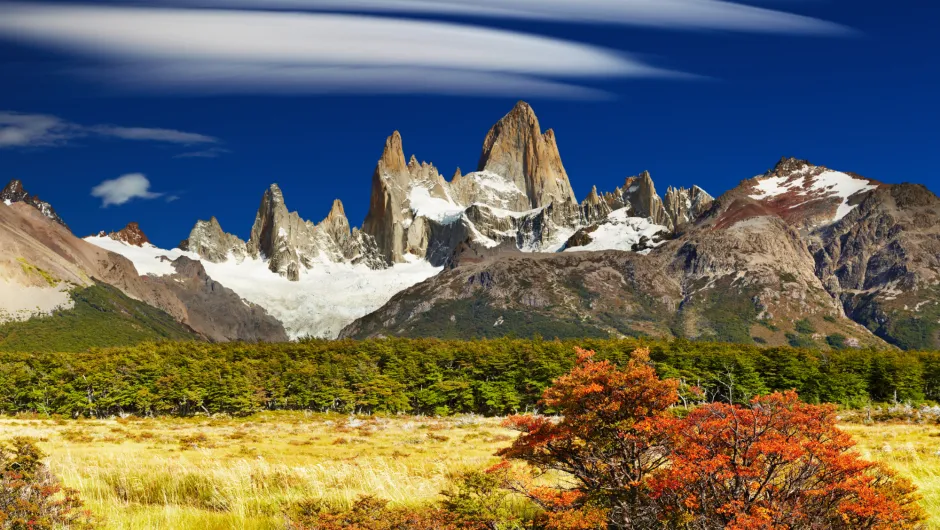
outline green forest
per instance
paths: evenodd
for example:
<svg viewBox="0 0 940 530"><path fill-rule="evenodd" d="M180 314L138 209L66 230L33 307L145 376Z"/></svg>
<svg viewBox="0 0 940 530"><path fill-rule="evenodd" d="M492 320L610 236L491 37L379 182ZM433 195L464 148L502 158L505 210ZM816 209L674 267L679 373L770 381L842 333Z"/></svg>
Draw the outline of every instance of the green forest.
<svg viewBox="0 0 940 530"><path fill-rule="evenodd" d="M72 353L0 353L0 414L35 413L87 418L125 413L141 415L246 414L277 409L395 414L400 413L442 415L461 413L496 415L534 410L542 391L557 377L569 371L575 362L575 346L596 350L599 357L623 365L637 346L649 347L659 376L680 379L686 388L698 387L706 400L741 403L754 396L793 388L809 403L829 402L855 408L881 403L922 403L940 401L940 352L854 350L821 351L788 347L767 348L707 342L588 339L574 341L506 339L471 341L449 341L430 339L345 340L341 341L310 340L281 344L164 342Z"/></svg>

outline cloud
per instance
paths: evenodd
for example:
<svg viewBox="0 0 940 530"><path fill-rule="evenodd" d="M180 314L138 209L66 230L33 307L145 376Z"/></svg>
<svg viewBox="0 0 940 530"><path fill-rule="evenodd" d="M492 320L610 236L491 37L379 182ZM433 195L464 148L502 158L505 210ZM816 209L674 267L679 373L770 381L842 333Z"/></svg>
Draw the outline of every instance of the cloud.
<svg viewBox="0 0 940 530"><path fill-rule="evenodd" d="M122 205L135 198L146 199L155 199L165 195L162 193L149 192L150 182L143 174L137 173L123 175L115 180L106 180L94 187L91 191L91 196L102 199L102 207L107 207L111 205Z"/></svg>
<svg viewBox="0 0 940 530"><path fill-rule="evenodd" d="M570 81L578 79L679 76L674 72L657 68L628 55L593 46L529 34L448 23L354 15L194 9L169 9L29 4L0 4L0 36L89 56L102 62L84 72L110 85L137 90L188 93L294 92L427 93L505 95L542 95L562 97L596 97L598 92Z"/></svg>
<svg viewBox="0 0 940 530"><path fill-rule="evenodd" d="M215 158L231 152L230 150L213 146L212 148L191 152L182 153L174 156L174 158Z"/></svg>
<svg viewBox="0 0 940 530"><path fill-rule="evenodd" d="M327 11L358 11L392 13L412 13L475 17L507 18L556 21L568 23L593 23L647 26L685 30L716 30L792 34L844 34L852 31L841 25L805 16L764 8L719 0L162 0L163 4L178 5L275 9L303 9Z"/></svg>
<svg viewBox="0 0 940 530"><path fill-rule="evenodd" d="M98 125L86 126L70 122L55 116L40 114L28 114L5 111L0 111L0 148L37 147L62 145L77 138L86 137L102 137L141 141L150 141L185 145L202 144L218 144L221 140L205 135L168 129L129 127L122 127L110 125ZM219 153L228 152L220 149Z"/></svg>
<svg viewBox="0 0 940 530"><path fill-rule="evenodd" d="M0 148L9 147L48 146L62 143L81 133L76 127L54 116L35 114L25 114L10 112L0 112Z"/></svg>
<svg viewBox="0 0 940 530"><path fill-rule="evenodd" d="M161 129L130 127L104 126L96 126L90 129L98 134L128 140L141 140L185 144L218 143L219 139L200 134L168 129Z"/></svg>

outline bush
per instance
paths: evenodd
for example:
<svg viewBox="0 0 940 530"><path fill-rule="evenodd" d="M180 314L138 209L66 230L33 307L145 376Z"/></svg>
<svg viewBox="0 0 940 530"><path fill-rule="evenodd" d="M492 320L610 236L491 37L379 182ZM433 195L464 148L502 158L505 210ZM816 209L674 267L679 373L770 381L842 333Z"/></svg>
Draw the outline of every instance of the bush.
<svg viewBox="0 0 940 530"><path fill-rule="evenodd" d="M809 320L804 318L796 322L795 329L798 333L803 334L812 334L816 332L815 328Z"/></svg>
<svg viewBox="0 0 940 530"><path fill-rule="evenodd" d="M851 451L853 440L836 427L835 407L804 404L793 391L754 398L748 406L714 403L693 408L684 417L676 413L678 381L661 380L650 365L648 351L638 350L623 370L606 361L594 361L592 352L580 351L577 366L546 390L541 404L559 411L561 419L527 415L508 418L507 424L523 433L501 456L527 463L533 470L559 472L570 479L562 486L541 486L522 473L510 481L517 490L545 509L547 528L670 528L703 529L813 528L864 529L915 528L925 519L913 486L885 468L863 460Z"/></svg>
<svg viewBox="0 0 940 530"><path fill-rule="evenodd" d="M847 348L847 336L837 333L826 336L826 341L829 346L834 349L843 349Z"/></svg>
<svg viewBox="0 0 940 530"><path fill-rule="evenodd" d="M288 529L293 530L476 530L483 530L487 527L455 522L452 515L436 508L417 509L401 508L389 508L386 501L370 496L364 496L357 499L349 509L341 510L333 510L316 501L306 501L299 503L290 511Z"/></svg>
<svg viewBox="0 0 940 530"><path fill-rule="evenodd" d="M83 504L74 490L62 487L42 462L43 454L32 442L24 438L17 438L5 446L0 443L0 528L16 530L51 530L65 527L74 530L90 529L94 527L94 522L89 512L83 509Z"/></svg>

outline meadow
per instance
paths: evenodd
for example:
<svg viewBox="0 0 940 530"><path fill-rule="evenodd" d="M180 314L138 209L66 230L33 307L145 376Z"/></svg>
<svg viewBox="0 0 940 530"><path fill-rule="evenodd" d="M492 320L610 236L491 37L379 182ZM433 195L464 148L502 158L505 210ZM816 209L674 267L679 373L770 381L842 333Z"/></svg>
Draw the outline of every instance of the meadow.
<svg viewBox="0 0 940 530"><path fill-rule="evenodd" d="M242 418L141 418L70 420L17 417L0 418L0 440L26 435L38 441L53 472L68 486L78 489L86 503L107 529L197 528L204 530L236 528L255 529L285 529L288 509L302 501L316 498L335 506L347 506L360 495L370 494L404 506L419 506L435 500L458 472L486 467L498 461L492 454L510 444L517 433L502 428L499 419L470 415L446 417L389 416L355 416L293 412L265 412ZM841 425L858 441L858 450L865 458L885 462L920 487L924 508L931 514L930 528L940 528L940 425L876 423L868 425L849 423Z"/></svg>

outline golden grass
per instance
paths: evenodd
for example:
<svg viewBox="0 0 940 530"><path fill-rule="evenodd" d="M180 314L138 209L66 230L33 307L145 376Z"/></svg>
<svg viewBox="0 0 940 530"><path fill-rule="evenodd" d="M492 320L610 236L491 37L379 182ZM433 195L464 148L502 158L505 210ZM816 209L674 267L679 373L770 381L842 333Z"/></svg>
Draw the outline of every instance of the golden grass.
<svg viewBox="0 0 940 530"><path fill-rule="evenodd" d="M60 421L39 419L0 418L0 440L24 435L38 440L54 473L77 490L109 529L270 529L285 528L284 509L301 499L318 498L337 504L347 504L361 494L371 494L402 505L420 505L436 499L454 472L494 464L496 450L509 444L515 434L500 427L499 420L476 417L432 418L355 418L297 413L267 413L244 419L149 419ZM907 425L844 426L859 442L859 451L867 458L885 462L920 486L933 528L940 528L940 427Z"/></svg>
<svg viewBox="0 0 940 530"><path fill-rule="evenodd" d="M493 453L510 442L513 433L501 428L498 420L475 417L433 418L354 418L296 413L266 413L247 419L151 419L71 421L0 419L0 440L24 435L38 440L54 473L67 485L78 489L88 505L112 529L197 528L201 530L238 528L253 529L285 528L284 509L297 501L316 497L337 504L348 504L362 493L374 495L402 505L424 504L435 499L456 471L487 466L497 461Z"/></svg>

